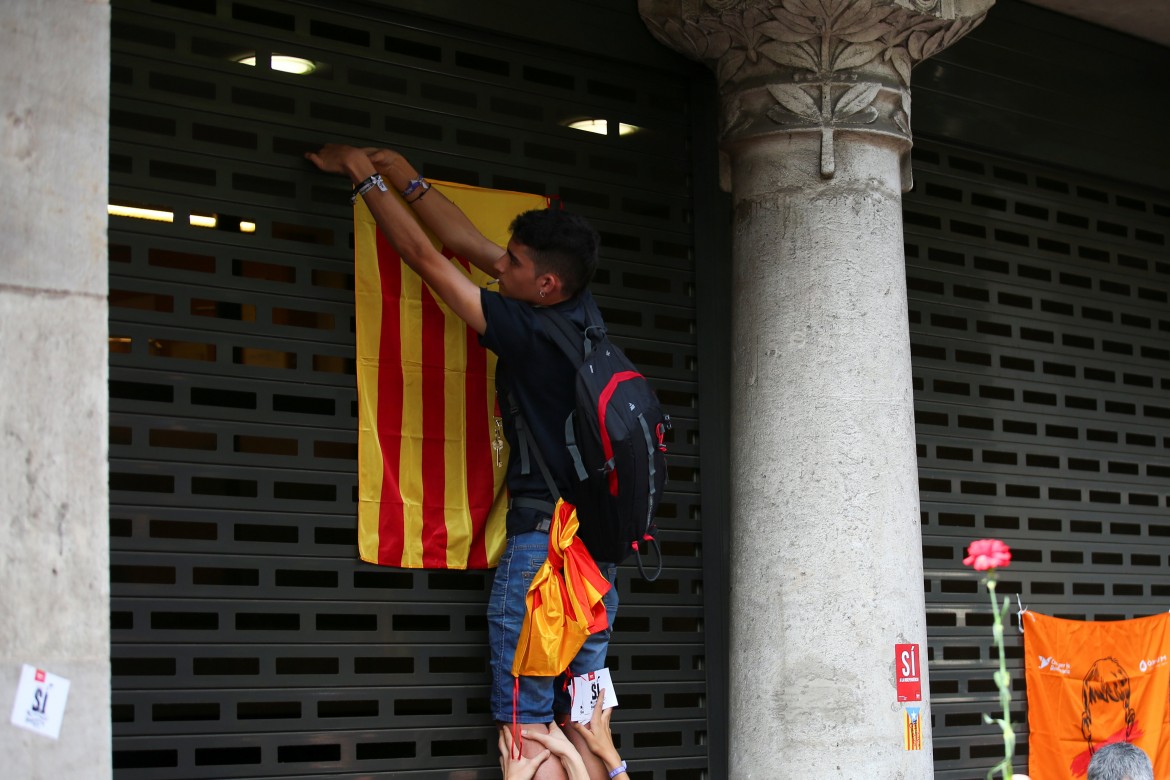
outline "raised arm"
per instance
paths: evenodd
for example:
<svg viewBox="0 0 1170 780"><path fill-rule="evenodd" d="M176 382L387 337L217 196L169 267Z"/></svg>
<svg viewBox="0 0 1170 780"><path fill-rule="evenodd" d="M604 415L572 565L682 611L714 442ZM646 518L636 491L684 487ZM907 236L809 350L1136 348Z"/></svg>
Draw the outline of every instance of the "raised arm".
<svg viewBox="0 0 1170 780"><path fill-rule="evenodd" d="M411 195L409 207L415 211L423 222L439 239L444 246L486 273L494 275L493 266L504 250L482 234L459 208L435 188L422 196ZM419 177L418 171L398 152L388 149L363 149L388 185L400 192L404 192L413 180Z"/></svg>
<svg viewBox="0 0 1170 780"><path fill-rule="evenodd" d="M376 186L362 196L382 233L398 252L403 260L459 317L480 334L486 329L479 288L450 261L434 248L430 240L399 199L390 192L382 192ZM365 151L354 147L330 143L317 152L305 154L322 171L345 175L356 185L365 181L376 172L375 165Z"/></svg>

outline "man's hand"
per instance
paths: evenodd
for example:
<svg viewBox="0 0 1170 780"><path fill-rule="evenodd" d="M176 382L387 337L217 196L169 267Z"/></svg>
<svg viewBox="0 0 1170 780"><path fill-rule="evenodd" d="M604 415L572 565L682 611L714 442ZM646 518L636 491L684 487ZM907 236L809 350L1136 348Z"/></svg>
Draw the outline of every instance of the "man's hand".
<svg viewBox="0 0 1170 780"><path fill-rule="evenodd" d="M363 150L355 147L343 144L327 144L316 152L308 152L304 156L323 172L340 174L349 176L354 182L359 182L375 171L375 165Z"/></svg>
<svg viewBox="0 0 1170 780"><path fill-rule="evenodd" d="M480 270L490 276L496 276L495 264L504 253L504 249L485 237L465 215L437 189L423 200L420 194L412 201L411 207L427 226L439 239L445 248L473 264ZM365 147L359 150L364 153L388 186L400 192L405 191L411 181L421 176L416 168L399 152L389 148Z"/></svg>
<svg viewBox="0 0 1170 780"><path fill-rule="evenodd" d="M389 189L401 190L399 181L384 182L387 191L377 188L370 190L362 197L380 231L395 249L403 261L465 322L480 335L486 331L486 322L482 307L480 288L435 247L412 213L413 208ZM419 204L418 214L440 239L445 247L480 267L485 258L498 259L503 251L487 240L455 206L438 194ZM384 150L367 150L343 144L327 144L317 151L305 153L305 158L323 172L347 175L355 186L378 172L370 156L377 155L387 163L395 153ZM480 251L466 251L467 242L452 240L462 230L472 235L471 247L480 246ZM444 229L441 223L454 223L457 227L454 232Z"/></svg>
<svg viewBox="0 0 1170 780"><path fill-rule="evenodd" d="M553 722L549 724L549 730L547 734L535 731L531 732L527 731L522 732L525 737L545 747L560 760L570 780L588 780L588 773L583 760L576 748L564 733Z"/></svg>
<svg viewBox="0 0 1170 780"><path fill-rule="evenodd" d="M396 184L400 177L406 182L418 175L401 154L393 150L385 148L366 147L361 150L365 154L384 177L392 177L397 171L398 175L395 179Z"/></svg>
<svg viewBox="0 0 1170 780"><path fill-rule="evenodd" d="M511 732L509 728L505 727L500 729L500 734L498 745L501 754L500 763L504 780L532 780L539 766L550 757L551 753L548 749L533 757L516 757L514 753Z"/></svg>

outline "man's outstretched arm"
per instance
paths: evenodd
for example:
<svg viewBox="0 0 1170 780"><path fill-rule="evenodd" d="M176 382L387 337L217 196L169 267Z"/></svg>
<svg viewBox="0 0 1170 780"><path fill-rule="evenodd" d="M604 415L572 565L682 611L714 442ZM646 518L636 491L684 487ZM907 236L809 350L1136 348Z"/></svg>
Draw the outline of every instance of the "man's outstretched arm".
<svg viewBox="0 0 1170 780"><path fill-rule="evenodd" d="M372 188L363 197L379 228L407 265L463 320L478 333L483 334L487 328L480 297L480 289L433 246L430 239L395 195ZM306 157L323 171L345 175L357 186L377 171L374 163L366 152L355 147L330 143L315 153L307 153Z"/></svg>
<svg viewBox="0 0 1170 780"><path fill-rule="evenodd" d="M470 262L482 271L494 276L494 264L503 253L504 249L485 237L459 208L435 188L422 195L411 194L410 207L448 250ZM363 149L388 185L400 192L405 191L412 181L419 178L419 172L399 153L390 149Z"/></svg>

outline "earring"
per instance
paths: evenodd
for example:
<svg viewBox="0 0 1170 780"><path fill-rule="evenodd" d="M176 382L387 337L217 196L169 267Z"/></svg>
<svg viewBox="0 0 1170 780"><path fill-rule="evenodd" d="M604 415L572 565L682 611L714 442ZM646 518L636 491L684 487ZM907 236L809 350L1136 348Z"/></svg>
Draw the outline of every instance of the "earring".
<svg viewBox="0 0 1170 780"><path fill-rule="evenodd" d="M546 294L546 293L543 289L539 291L539 294L541 298L544 298Z"/></svg>

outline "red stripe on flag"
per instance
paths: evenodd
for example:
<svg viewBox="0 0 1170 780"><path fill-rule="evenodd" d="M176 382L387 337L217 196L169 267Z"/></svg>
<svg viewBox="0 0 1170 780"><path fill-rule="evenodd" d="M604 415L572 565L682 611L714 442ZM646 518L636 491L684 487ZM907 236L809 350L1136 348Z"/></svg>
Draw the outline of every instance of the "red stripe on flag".
<svg viewBox="0 0 1170 780"><path fill-rule="evenodd" d="M398 253L379 231L377 235L377 255L383 305L380 327L378 382L377 436L383 460L383 475L379 509L378 542L378 562L383 565L402 566L404 530L403 502L400 485L401 437L403 407L403 379L399 309L402 291L401 279L402 265Z"/></svg>
<svg viewBox="0 0 1170 780"><path fill-rule="evenodd" d="M423 437L421 453L421 465L423 480L423 517L422 544L424 568L445 568L447 564L447 549L445 457L446 432L445 425L446 376L445 317L431 290L423 284L422 291L422 405Z"/></svg>
<svg viewBox="0 0 1170 780"><path fill-rule="evenodd" d="M468 568L488 568L486 526L494 502L494 455L490 443L495 420L490 419L485 394L487 387L487 351L481 346L474 330L467 327L467 362L465 371L466 469L468 508L472 525L472 538L468 556ZM457 258L464 268L470 268L466 260Z"/></svg>

